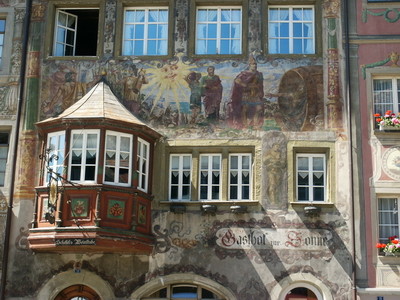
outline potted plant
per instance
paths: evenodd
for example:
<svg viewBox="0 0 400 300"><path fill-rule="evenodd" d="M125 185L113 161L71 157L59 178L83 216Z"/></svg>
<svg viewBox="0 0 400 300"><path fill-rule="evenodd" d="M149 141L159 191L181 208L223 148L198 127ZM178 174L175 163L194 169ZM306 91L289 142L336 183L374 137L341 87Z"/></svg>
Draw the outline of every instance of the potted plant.
<svg viewBox="0 0 400 300"><path fill-rule="evenodd" d="M387 244L381 243L377 243L376 247L386 255L384 256L400 256L400 247L399 238L396 236L391 236L393 237L389 237L389 240Z"/></svg>
<svg viewBox="0 0 400 300"><path fill-rule="evenodd" d="M400 128L400 113L397 115L390 110L387 110L383 116L379 114L374 114L375 119L376 123L380 130L399 130Z"/></svg>

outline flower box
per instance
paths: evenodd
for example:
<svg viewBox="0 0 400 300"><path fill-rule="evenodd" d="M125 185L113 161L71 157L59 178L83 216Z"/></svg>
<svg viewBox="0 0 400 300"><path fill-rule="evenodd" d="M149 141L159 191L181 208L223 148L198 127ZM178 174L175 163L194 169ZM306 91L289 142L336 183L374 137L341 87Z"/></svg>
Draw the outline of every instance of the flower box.
<svg viewBox="0 0 400 300"><path fill-rule="evenodd" d="M397 236L391 236L393 237L389 237L389 240L387 244L379 243L376 244L376 248L377 248L385 254L385 256L400 256L400 244L399 240Z"/></svg>
<svg viewBox="0 0 400 300"><path fill-rule="evenodd" d="M379 129L380 131L389 132L396 131L400 131L400 127L388 126L383 125L379 125Z"/></svg>
<svg viewBox="0 0 400 300"><path fill-rule="evenodd" d="M379 114L374 114L375 122L376 122L376 126L378 126L380 131L399 131L400 129L400 114L396 115L390 110L389 110L382 116Z"/></svg>

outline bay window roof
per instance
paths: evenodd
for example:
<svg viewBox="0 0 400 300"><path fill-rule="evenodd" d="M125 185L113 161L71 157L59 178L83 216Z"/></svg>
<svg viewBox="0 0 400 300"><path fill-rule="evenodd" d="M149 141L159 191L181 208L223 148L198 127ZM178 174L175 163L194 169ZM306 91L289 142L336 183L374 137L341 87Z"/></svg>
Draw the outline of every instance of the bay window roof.
<svg viewBox="0 0 400 300"><path fill-rule="evenodd" d="M114 94L108 84L103 80L95 85L90 91L79 100L56 117L52 117L36 123L39 128L47 127L47 125L55 124L72 123L75 121L82 122L83 120L92 121L104 121L108 120L114 123L129 123L130 128L143 130L148 135L154 138L159 138L161 135L140 120L129 111L125 107Z"/></svg>

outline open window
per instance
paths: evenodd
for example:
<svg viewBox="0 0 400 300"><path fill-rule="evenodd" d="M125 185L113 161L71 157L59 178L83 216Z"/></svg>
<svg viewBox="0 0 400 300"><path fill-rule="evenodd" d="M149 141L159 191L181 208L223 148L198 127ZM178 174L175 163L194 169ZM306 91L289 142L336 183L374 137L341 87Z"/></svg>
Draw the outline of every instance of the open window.
<svg viewBox="0 0 400 300"><path fill-rule="evenodd" d="M93 8L57 8L55 15L54 37L53 50L53 56L96 56L97 54L99 19L99 9Z"/></svg>

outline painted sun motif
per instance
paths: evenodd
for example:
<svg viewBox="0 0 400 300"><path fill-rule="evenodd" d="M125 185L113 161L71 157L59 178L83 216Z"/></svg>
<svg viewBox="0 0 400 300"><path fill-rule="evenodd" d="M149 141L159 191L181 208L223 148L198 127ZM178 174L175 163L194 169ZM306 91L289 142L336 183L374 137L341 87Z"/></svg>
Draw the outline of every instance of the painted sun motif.
<svg viewBox="0 0 400 300"><path fill-rule="evenodd" d="M146 95L144 100L152 99L152 111L159 103L164 102L163 104L176 105L179 110L182 103L189 103L188 94L188 86L185 80L185 76L195 67L184 64L180 58L177 63L171 64L166 64L160 68L150 67L146 69L147 76L149 83L143 89L143 93Z"/></svg>

